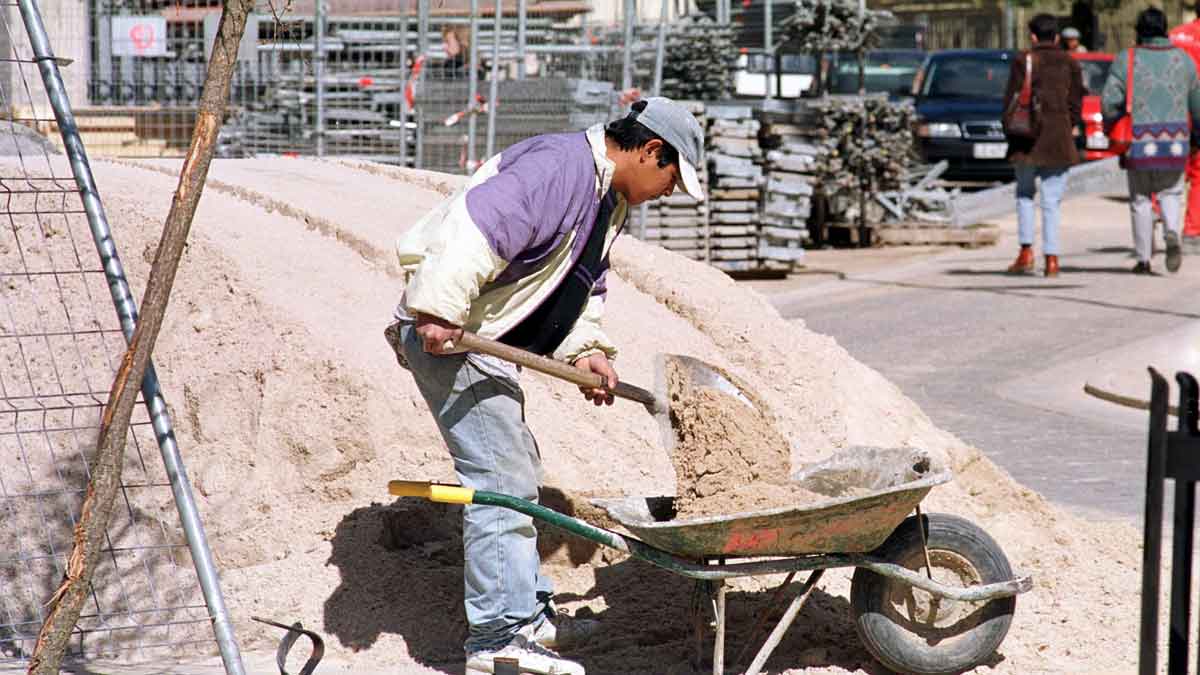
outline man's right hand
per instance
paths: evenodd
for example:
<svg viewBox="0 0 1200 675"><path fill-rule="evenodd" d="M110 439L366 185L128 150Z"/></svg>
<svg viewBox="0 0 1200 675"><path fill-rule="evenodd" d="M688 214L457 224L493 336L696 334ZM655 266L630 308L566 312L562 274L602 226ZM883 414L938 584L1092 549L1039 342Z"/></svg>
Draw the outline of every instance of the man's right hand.
<svg viewBox="0 0 1200 675"><path fill-rule="evenodd" d="M423 351L436 355L441 355L453 350L461 338L464 330L460 327L438 317L418 312L415 325L415 329L422 342Z"/></svg>

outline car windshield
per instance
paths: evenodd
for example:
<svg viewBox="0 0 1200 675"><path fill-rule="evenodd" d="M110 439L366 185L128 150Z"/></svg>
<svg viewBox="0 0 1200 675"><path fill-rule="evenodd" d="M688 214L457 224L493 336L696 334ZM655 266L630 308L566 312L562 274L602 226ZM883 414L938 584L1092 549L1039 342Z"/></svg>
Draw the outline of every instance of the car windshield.
<svg viewBox="0 0 1200 675"><path fill-rule="evenodd" d="M924 78L921 94L928 98L965 98L977 100L1002 100L1008 80L1010 66L1008 61L993 57L979 56L958 56L931 60Z"/></svg>
<svg viewBox="0 0 1200 675"><path fill-rule="evenodd" d="M1101 94L1111 66L1112 61L1094 60L1080 60L1079 63L1081 67L1083 85L1087 94L1097 96Z"/></svg>
<svg viewBox="0 0 1200 675"><path fill-rule="evenodd" d="M884 52L869 52L864 60L864 86L868 93L910 94L913 79L924 59L924 54L920 52ZM857 59L851 54L839 54L829 73L829 92L836 94L850 94L857 93L859 89L859 75Z"/></svg>

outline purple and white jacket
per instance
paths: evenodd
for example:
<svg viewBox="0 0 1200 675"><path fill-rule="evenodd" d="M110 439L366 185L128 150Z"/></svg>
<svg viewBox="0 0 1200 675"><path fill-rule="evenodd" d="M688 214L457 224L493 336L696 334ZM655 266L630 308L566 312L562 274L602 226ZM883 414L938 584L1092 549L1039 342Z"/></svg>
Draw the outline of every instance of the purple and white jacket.
<svg viewBox="0 0 1200 675"><path fill-rule="evenodd" d="M609 250L629 214L626 201L618 195L608 218L598 218L602 199L610 190L614 164L607 157L603 125L596 125L584 132L542 135L520 142L498 154L477 170L466 186L429 213L397 240L397 254L408 281L399 311L411 316L420 311L444 319L485 337L498 338L535 310L561 283L579 257L593 227L606 227L603 263L588 304L569 335L554 353L554 357L568 362L602 351L612 360L617 351L600 326L604 308Z"/></svg>

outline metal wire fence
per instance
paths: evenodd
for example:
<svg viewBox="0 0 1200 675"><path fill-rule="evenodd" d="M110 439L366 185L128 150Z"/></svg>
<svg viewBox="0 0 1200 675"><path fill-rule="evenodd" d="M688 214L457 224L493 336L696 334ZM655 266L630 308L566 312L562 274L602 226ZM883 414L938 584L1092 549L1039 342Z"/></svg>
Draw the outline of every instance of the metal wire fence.
<svg viewBox="0 0 1200 675"><path fill-rule="evenodd" d="M624 76L627 35L622 25L583 22L587 3L500 1L498 31L495 3L464 0L432 3L422 0L262 0L247 26L233 83L230 113L221 135L221 156L294 155L337 155L461 173L513 142L537 133L580 129L619 111L619 94L624 85L649 87L651 73L635 69L630 82ZM91 156L126 157L183 156L188 146L207 61L220 18L220 5L212 0L93 0L77 3L54 1L45 12L58 53L72 62L63 75ZM633 54L653 54L654 25L633 33ZM58 128L42 106L38 130L54 141ZM10 114L30 116L28 111L12 110Z"/></svg>
<svg viewBox="0 0 1200 675"><path fill-rule="evenodd" d="M114 310L115 284L128 292L116 257L98 258L97 249L113 249L111 238L97 241L75 166L34 129L55 124L29 36L22 21L37 11L32 0L0 3L0 61L5 65L0 86L0 105L13 116L0 124L0 458L0 664L26 661L31 654L50 597L62 579L87 484L101 416L118 360L125 350L127 328ZM172 481L154 449L171 440L169 422L139 406L128 433L121 488L87 604L74 631L68 658L85 659L136 652L141 655L176 654L213 647L213 616L205 602L174 501Z"/></svg>

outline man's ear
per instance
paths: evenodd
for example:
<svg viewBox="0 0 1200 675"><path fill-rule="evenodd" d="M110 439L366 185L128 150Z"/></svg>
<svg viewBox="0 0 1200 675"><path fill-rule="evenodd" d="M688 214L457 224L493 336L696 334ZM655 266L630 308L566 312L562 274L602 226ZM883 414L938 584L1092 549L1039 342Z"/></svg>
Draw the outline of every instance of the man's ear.
<svg viewBox="0 0 1200 675"><path fill-rule="evenodd" d="M642 148L642 153L651 158L657 161L663 148L664 142L658 139L651 139Z"/></svg>

